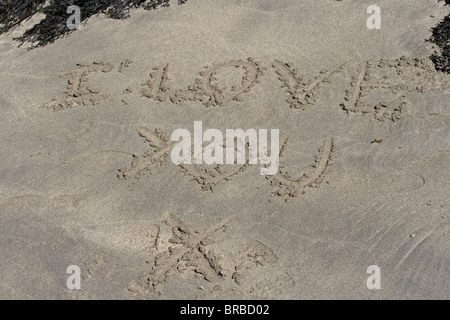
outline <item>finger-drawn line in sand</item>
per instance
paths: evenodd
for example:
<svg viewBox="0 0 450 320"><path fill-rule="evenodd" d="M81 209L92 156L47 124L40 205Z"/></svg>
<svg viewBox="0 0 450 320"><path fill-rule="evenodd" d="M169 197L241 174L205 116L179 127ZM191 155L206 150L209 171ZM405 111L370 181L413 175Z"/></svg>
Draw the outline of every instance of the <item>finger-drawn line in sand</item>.
<svg viewBox="0 0 450 320"><path fill-rule="evenodd" d="M114 67L111 63L99 62L95 62L91 65L87 64L77 64L78 68L72 71L62 72L58 74L61 77L69 75L73 75L68 81L66 96L65 98L56 98L49 102L43 105L43 108L51 108L56 111L82 105L94 105L107 98L106 94L100 94L101 90L87 85L89 75L96 72L110 73Z"/></svg>
<svg viewBox="0 0 450 320"><path fill-rule="evenodd" d="M359 66L357 75L353 79L351 83L351 89L346 91L345 101L340 106L349 113L373 113L376 120L382 121L389 120L395 122L399 120L405 116L406 109L411 105L411 101L406 97L411 92L422 93L437 90L441 90L450 87L450 77L446 74L435 70L431 60L427 58L422 59L414 58L408 58L404 56L398 59L390 60L385 59L364 61Z"/></svg>
<svg viewBox="0 0 450 320"><path fill-rule="evenodd" d="M233 100L238 101L242 101L242 94L249 92L252 87L259 81L265 70L260 66L260 62L256 61L250 57L247 60L232 60L228 62L215 63L211 66L207 66L200 73L200 77L196 80L194 85L190 85L187 90L171 90L168 84L169 79L168 75L169 63L164 63L159 66L154 68L150 75L150 80L143 84L144 88L142 91L143 96L162 102L168 100L176 104L189 100L202 102L206 107L215 106L223 106ZM229 90L225 87L220 87L217 81L217 76L222 70L228 67L242 68L245 74L242 78L240 87L234 86Z"/></svg>
<svg viewBox="0 0 450 320"><path fill-rule="evenodd" d="M282 87L286 87L286 92L290 94L290 98L286 100L292 109L300 109L305 110L307 106L315 103L317 98L317 90L320 84L325 83L330 83L330 78L335 74L343 70L347 62L331 70L323 70L312 80L308 83L302 80L302 79L298 74L297 70L293 69L288 63L284 63L275 59L272 65L280 79L283 83Z"/></svg>
<svg viewBox="0 0 450 320"><path fill-rule="evenodd" d="M177 143L170 143L168 135L158 128L153 131L146 128L139 128L138 132L150 145L153 148L139 155L134 154L132 162L129 167L119 169L118 177L122 179L127 179L131 177L140 178L140 177L151 173L153 169L166 165L172 149ZM194 164L180 164L179 166L185 174L190 176L201 185L202 190L206 190L213 191L213 187L222 181L229 181L235 176L245 171L250 165L247 157L244 164L234 164L230 170L226 168L230 166L218 164L209 166L204 168ZM248 145L246 145L246 155L249 155ZM235 151L237 151L237 145L235 142ZM223 142L223 148L227 145Z"/></svg>
<svg viewBox="0 0 450 320"><path fill-rule="evenodd" d="M361 63L359 68L358 75L354 77L351 83L352 89L346 91L347 95L345 99L347 101L340 105L343 109L349 112L355 112L359 111L364 112L364 107L359 110L360 106L357 104L360 100L362 93L362 86L363 82L366 77L367 69L367 62L365 61Z"/></svg>
<svg viewBox="0 0 450 320"><path fill-rule="evenodd" d="M132 162L130 167L119 169L118 177L122 179L127 179L131 177L140 178L140 177L151 173L154 168L166 165L171 150L174 146L174 144L169 144L169 138L162 130L158 128L153 131L146 128L139 128L138 131L139 135L147 141L153 149L151 149L139 155L134 154Z"/></svg>
<svg viewBox="0 0 450 320"><path fill-rule="evenodd" d="M168 73L169 64L166 63L154 68L150 75L150 79L142 86L146 86L149 88L145 88L141 91L143 96L157 100L161 102L165 101L170 97L169 88L166 82L169 80Z"/></svg>
<svg viewBox="0 0 450 320"><path fill-rule="evenodd" d="M247 245L237 252L226 255L216 253L209 247L218 242L222 234L227 231L228 225L234 216L229 217L203 232L196 230L172 214L168 214L164 220L165 225L172 229L164 250L156 249L154 259L148 262L151 266L151 270L140 275L137 280L131 282L127 290L144 298L152 293L161 294L166 284L175 273L189 273L211 283L218 283L230 286L234 285L245 286L252 285L251 273L255 268L272 265L278 262L278 258L271 248L255 240L248 241ZM231 259L231 263L225 264L226 256Z"/></svg>
<svg viewBox="0 0 450 320"><path fill-rule="evenodd" d="M288 201L289 199L305 193L304 189L307 187L316 187L324 181L326 174L330 172L330 165L334 157L333 152L334 145L333 138L329 137L325 141L323 146L319 149L319 153L315 158L315 163L311 166L315 168L310 174L305 174L300 178L294 180L285 169L285 164L280 160L280 171L275 175L266 178L270 180L271 185L278 188L277 192L275 194L276 196L280 196L284 198ZM280 159L283 159L283 155L285 151L288 140L288 137L283 137L280 143Z"/></svg>

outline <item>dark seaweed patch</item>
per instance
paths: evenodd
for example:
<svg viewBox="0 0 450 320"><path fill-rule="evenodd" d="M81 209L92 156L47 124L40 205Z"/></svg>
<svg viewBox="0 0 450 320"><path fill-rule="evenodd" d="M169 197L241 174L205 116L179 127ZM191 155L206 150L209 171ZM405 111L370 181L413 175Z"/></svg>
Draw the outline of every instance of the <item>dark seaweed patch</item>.
<svg viewBox="0 0 450 320"><path fill-rule="evenodd" d="M448 15L435 27L432 30L432 36L429 40L441 48L441 52L434 53L431 57L431 59L435 65L436 70L445 72L450 74L450 15ZM450 5L450 0L445 0L446 5Z"/></svg>
<svg viewBox="0 0 450 320"><path fill-rule="evenodd" d="M31 28L25 31L21 37L14 38L22 44L25 42L31 42L34 47L44 46L72 32L67 26L66 22L70 14L67 13L68 6L73 5L79 6L81 11L81 23L87 21L91 16L103 13L109 17L115 19L127 19L130 15L130 10L134 8L142 8L148 10L153 10L161 7L165 7L169 6L169 0L50 0L47 4L45 0L0 0L0 34L10 31L24 21L30 18L35 14L39 12L45 14L45 18ZM183 4L188 0L179 0L177 4Z"/></svg>

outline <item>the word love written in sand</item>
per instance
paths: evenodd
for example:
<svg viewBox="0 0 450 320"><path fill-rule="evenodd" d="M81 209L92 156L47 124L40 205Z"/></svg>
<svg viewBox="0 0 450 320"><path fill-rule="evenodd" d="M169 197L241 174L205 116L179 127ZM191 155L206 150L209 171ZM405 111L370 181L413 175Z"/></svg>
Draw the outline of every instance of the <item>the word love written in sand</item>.
<svg viewBox="0 0 450 320"><path fill-rule="evenodd" d="M258 132L254 129L249 129L245 131L242 129L226 129L225 136L219 129L207 129L203 134L202 121L195 121L192 139L189 130L183 128L174 130L171 136L171 142L178 142L172 145L171 158L174 164L178 165L183 164L187 165L194 164L199 165L204 163L208 165L220 165L224 164L232 165L257 164L259 159L260 164L269 165L260 169L261 175L274 175L278 172L279 164L279 129L271 129L270 157L268 154L268 129L259 129ZM224 148L226 152L224 162ZM209 142L208 145L202 145Z"/></svg>
<svg viewBox="0 0 450 320"><path fill-rule="evenodd" d="M411 104L407 94L441 90L450 87L450 75L436 71L431 60L427 58L421 59L402 58L391 60L384 59L363 61L355 68L346 63L319 72L317 76L311 78L301 74L291 65L275 59L271 63L271 67L278 76L288 96L286 100L292 109L304 110L316 103L322 85L336 78L336 74L349 67L356 72L346 91L346 99L339 104L345 112L370 114L379 121L397 121L405 116L405 111ZM169 63L164 63L154 68L150 75L150 79L143 83L140 92L142 96L160 102L169 101L177 105L187 101L199 102L208 107L228 105L231 101L240 102L255 85L259 84L268 67L252 58L245 60L234 60L212 64L201 71L193 84L184 89L171 88L169 74ZM112 74L115 65L105 62L96 62L92 64L79 64L76 70L58 73L62 77L70 75L65 98L56 98L44 105L45 108L51 108L56 111L82 105L95 105L111 96L125 101L127 95L136 90L129 86L119 93L100 93L104 90L90 84L90 76L95 73L103 73ZM124 59L117 70L120 74L129 68L132 61Z"/></svg>

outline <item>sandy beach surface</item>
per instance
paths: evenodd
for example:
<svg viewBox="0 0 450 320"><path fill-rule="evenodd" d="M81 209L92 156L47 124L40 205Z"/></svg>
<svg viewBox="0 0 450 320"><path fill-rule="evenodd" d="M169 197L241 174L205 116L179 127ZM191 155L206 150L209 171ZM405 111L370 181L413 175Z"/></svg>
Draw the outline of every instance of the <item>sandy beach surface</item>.
<svg viewBox="0 0 450 320"><path fill-rule="evenodd" d="M435 48L428 40L432 28L450 11L450 7L433 0L375 1L381 9L381 29L367 29L367 8L375 3L364 0L323 1L305 0L238 0L220 1L194 0L153 11L133 10L129 19L119 21L96 15L69 36L45 47L28 50L29 43L19 48L12 38L24 31L25 26L0 36L0 245L0 299L450 299L450 74L436 71L429 57ZM280 138L280 169L275 176L262 176L260 164L226 165L175 165L171 159L171 132L182 127L193 132L195 121L202 121L203 129L279 129ZM78 266L81 271L81 290L69 290L67 267ZM381 289L368 289L369 266L379 266Z"/></svg>

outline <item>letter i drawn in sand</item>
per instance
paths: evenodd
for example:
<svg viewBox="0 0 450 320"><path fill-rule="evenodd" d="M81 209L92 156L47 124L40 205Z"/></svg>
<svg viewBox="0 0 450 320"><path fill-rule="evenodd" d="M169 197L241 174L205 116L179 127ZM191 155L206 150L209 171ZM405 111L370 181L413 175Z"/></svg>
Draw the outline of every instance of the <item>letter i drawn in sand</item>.
<svg viewBox="0 0 450 320"><path fill-rule="evenodd" d="M111 63L99 62L95 62L91 65L87 64L77 64L78 68L74 70L58 73L58 76L63 77L63 76L72 75L72 76L68 81L66 96L65 98L56 98L49 102L43 105L43 108L51 108L55 111L57 111L83 105L94 105L107 98L106 94L100 94L101 90L87 85L89 75L95 72L99 72L108 73L112 71L114 67Z"/></svg>

